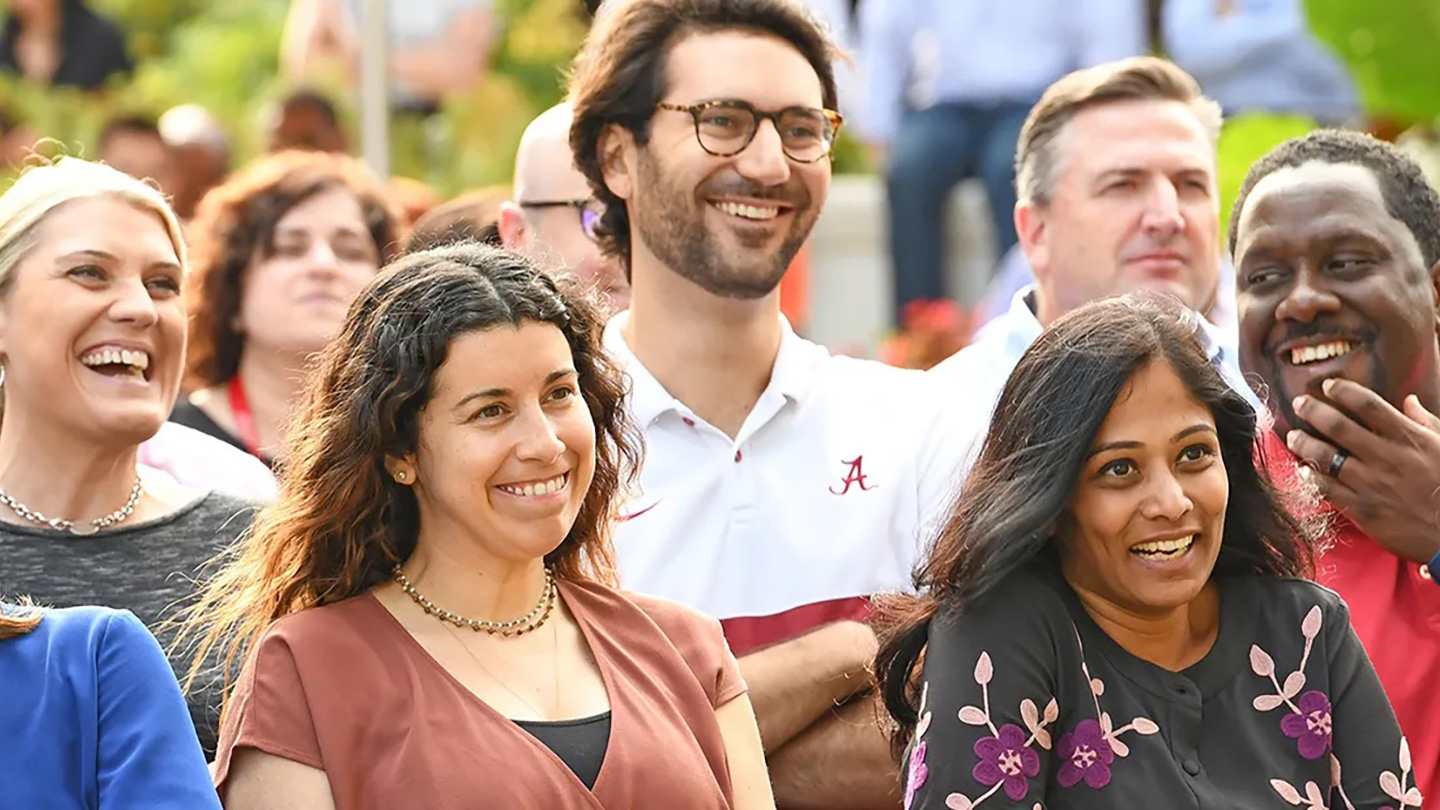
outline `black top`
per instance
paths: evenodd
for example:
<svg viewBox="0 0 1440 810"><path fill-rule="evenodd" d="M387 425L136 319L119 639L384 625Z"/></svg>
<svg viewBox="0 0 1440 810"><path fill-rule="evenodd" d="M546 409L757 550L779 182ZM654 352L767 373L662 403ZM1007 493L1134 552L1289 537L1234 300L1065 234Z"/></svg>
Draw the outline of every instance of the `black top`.
<svg viewBox="0 0 1440 810"><path fill-rule="evenodd" d="M232 446L245 452L250 452L241 439L226 430L201 409L182 396L176 403L169 417L168 421L182 425L223 441ZM275 466L274 460L260 455L258 458L274 470Z"/></svg>
<svg viewBox="0 0 1440 810"><path fill-rule="evenodd" d="M67 85L89 90L100 88L113 74L132 72L133 65L128 54L124 34L114 23L98 14L79 0L62 0L62 20L60 36L60 61L49 83L54 86ZM21 26L18 19L11 14L0 32L0 70L15 73L21 73L14 53Z"/></svg>
<svg viewBox="0 0 1440 810"><path fill-rule="evenodd" d="M514 721L519 726L552 750L588 789L593 789L605 757L611 725L611 712L607 711L593 717L559 721Z"/></svg>
<svg viewBox="0 0 1440 810"><path fill-rule="evenodd" d="M131 611L155 634L179 679L190 669L194 648L172 649L177 629L169 622L191 603L212 559L247 530L256 508L252 503L213 491L166 516L131 524L125 523L84 537L34 526L0 523L0 587L7 598L26 596L50 608L99 605ZM212 669L198 677L194 688L186 697L207 759L215 753L222 688L218 670Z"/></svg>
<svg viewBox="0 0 1440 810"><path fill-rule="evenodd" d="M1037 563L1014 574L959 617L943 616L932 623L924 666L921 718L906 758L906 808L1007 808L1073 810L1151 807L1213 809L1282 807L1419 808L1419 794L1397 723L1376 676L1349 623L1348 610L1338 595L1308 581L1241 575L1220 578L1220 627L1214 646L1199 663L1175 673L1131 655L1097 626L1052 563Z"/></svg>

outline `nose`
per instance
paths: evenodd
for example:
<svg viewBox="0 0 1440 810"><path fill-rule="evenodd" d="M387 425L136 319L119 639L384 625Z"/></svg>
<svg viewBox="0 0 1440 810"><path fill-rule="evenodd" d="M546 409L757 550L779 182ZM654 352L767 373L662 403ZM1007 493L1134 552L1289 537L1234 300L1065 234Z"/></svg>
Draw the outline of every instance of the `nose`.
<svg viewBox="0 0 1440 810"><path fill-rule="evenodd" d="M784 153L780 134L774 122L767 119L760 122L757 132L751 142L736 158L736 166L740 174L757 183L766 186L777 186L789 180L791 173L791 167L789 159Z"/></svg>
<svg viewBox="0 0 1440 810"><path fill-rule="evenodd" d="M328 240L324 239L316 239L310 247L308 268L312 272L326 274L332 272L338 268L339 258Z"/></svg>
<svg viewBox="0 0 1440 810"><path fill-rule="evenodd" d="M1184 229L1185 223L1180 204L1179 195L1173 182L1165 178L1153 183L1146 200L1146 207L1142 217L1142 228L1150 235L1168 239Z"/></svg>
<svg viewBox="0 0 1440 810"><path fill-rule="evenodd" d="M537 404L526 411L516 422L518 433L515 450L517 458L524 461L535 461L552 465L565 451L565 444L560 438L549 415Z"/></svg>
<svg viewBox="0 0 1440 810"><path fill-rule="evenodd" d="M158 312L150 291L141 279L137 278L115 285L116 296L109 309L109 314L115 321L130 324L139 328L149 327L158 321Z"/></svg>
<svg viewBox="0 0 1440 810"><path fill-rule="evenodd" d="M1277 319L1311 323L1320 315L1338 312L1341 302L1323 285L1317 284L1315 274L1302 268L1296 273L1295 281L1277 307L1276 314Z"/></svg>
<svg viewBox="0 0 1440 810"><path fill-rule="evenodd" d="M1151 520L1171 522L1180 521L1193 507L1193 503L1186 493L1182 484L1173 473L1168 470L1153 479L1152 488L1142 507L1142 513L1144 517Z"/></svg>

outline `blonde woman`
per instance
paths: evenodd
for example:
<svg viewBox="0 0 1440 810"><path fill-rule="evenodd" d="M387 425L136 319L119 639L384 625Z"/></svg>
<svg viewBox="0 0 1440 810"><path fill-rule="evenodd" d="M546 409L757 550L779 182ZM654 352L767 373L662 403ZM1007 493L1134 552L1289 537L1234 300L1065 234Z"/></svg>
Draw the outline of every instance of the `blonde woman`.
<svg viewBox="0 0 1440 810"><path fill-rule="evenodd" d="M24 742L8 746L0 765L0 795L4 806L57 810L143 807L149 810L216 810L220 807L180 692L159 645L132 613L104 608L84 607L45 611L0 604L0 729Z"/></svg>
<svg viewBox="0 0 1440 810"><path fill-rule="evenodd" d="M237 536L248 522L249 504L224 494L186 489L138 465L137 447L158 432L176 400L184 365L187 323L180 295L185 272L185 247L176 217L157 191L115 170L79 159L65 158L29 169L0 199L0 489L0 577L5 589L57 607L97 603L128 610L153 629L187 602L199 567ZM219 688L204 680L189 700L203 747L213 751Z"/></svg>

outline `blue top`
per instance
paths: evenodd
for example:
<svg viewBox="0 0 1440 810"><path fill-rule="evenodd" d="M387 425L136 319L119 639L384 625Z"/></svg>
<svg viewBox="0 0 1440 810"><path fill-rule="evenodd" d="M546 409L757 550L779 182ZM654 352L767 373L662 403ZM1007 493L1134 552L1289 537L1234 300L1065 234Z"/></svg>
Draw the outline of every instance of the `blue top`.
<svg viewBox="0 0 1440 810"><path fill-rule="evenodd" d="M1440 552L1438 552L1431 559L1428 565L1428 569L1431 575L1432 580L1438 585L1440 585Z"/></svg>
<svg viewBox="0 0 1440 810"><path fill-rule="evenodd" d="M132 613L105 608L79 607L44 611L44 618L32 632L0 643L0 736L8 741L0 761L0 808L86 809L219 810L220 804L175 675L155 639Z"/></svg>
<svg viewBox="0 0 1440 810"><path fill-rule="evenodd" d="M1051 83L1073 70L1148 52L1145 3L1139 0L959 0L877 0L860 4L860 53L865 81L861 97L864 108L854 126L865 138L885 142L892 138L905 108L908 87L929 102L971 102L1016 101L1034 103Z"/></svg>

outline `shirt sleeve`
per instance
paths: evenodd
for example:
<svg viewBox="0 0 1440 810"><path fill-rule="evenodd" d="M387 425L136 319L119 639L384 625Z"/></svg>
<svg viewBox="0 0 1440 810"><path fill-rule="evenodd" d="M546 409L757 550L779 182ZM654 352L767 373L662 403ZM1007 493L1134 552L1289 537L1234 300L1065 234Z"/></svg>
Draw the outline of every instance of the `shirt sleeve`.
<svg viewBox="0 0 1440 810"><path fill-rule="evenodd" d="M889 142L894 136L905 107L906 88L911 76L913 40L920 27L918 0L906 0L902 2L868 2L861 4L859 30L863 88L861 114L856 122L856 130L865 137L881 143Z"/></svg>
<svg viewBox="0 0 1440 810"><path fill-rule="evenodd" d="M160 810L220 807L186 704L174 675L158 643L140 621L128 611L117 611L108 618L96 656L98 708L98 765L99 809L108 810L142 807Z"/></svg>
<svg viewBox="0 0 1440 810"><path fill-rule="evenodd" d="M628 598L654 621L678 652L701 686L713 707L717 708L747 691L748 687L742 677L738 663L725 638L718 620L687 606L664 599L636 594L626 594Z"/></svg>
<svg viewBox="0 0 1440 810"><path fill-rule="evenodd" d="M1331 693L1332 774L1339 773L1340 788L1348 801L1343 806L1364 810L1377 810L1383 807L1421 807L1421 798L1407 744L1403 738L1396 717L1375 671L1350 622L1348 609L1340 603L1330 609L1326 617Z"/></svg>
<svg viewBox="0 0 1440 810"><path fill-rule="evenodd" d="M1056 700L1058 660L1053 631L1045 624L1043 606L993 592L958 618L942 614L932 621L924 662L920 719L906 758L904 779L906 807L916 810L940 810L983 803L988 807L1029 809L1044 803L1061 710Z"/></svg>
<svg viewBox="0 0 1440 810"><path fill-rule="evenodd" d="M1078 67L1088 67L1149 52L1145 3L1140 0L1090 0L1084 4L1074 3L1069 6L1078 16L1079 29L1078 54Z"/></svg>
<svg viewBox="0 0 1440 810"><path fill-rule="evenodd" d="M1265 0L1237 3L1233 11L1222 15L1219 0L1169 0L1162 16L1162 37L1166 53L1182 68L1206 80L1240 68L1249 56L1275 46L1306 32L1306 22L1300 0Z"/></svg>
<svg viewBox="0 0 1440 810"><path fill-rule="evenodd" d="M258 644L236 686L222 722L215 766L215 784L222 792L234 750L241 747L249 747L323 771L324 766L315 725L290 639L272 627Z"/></svg>

